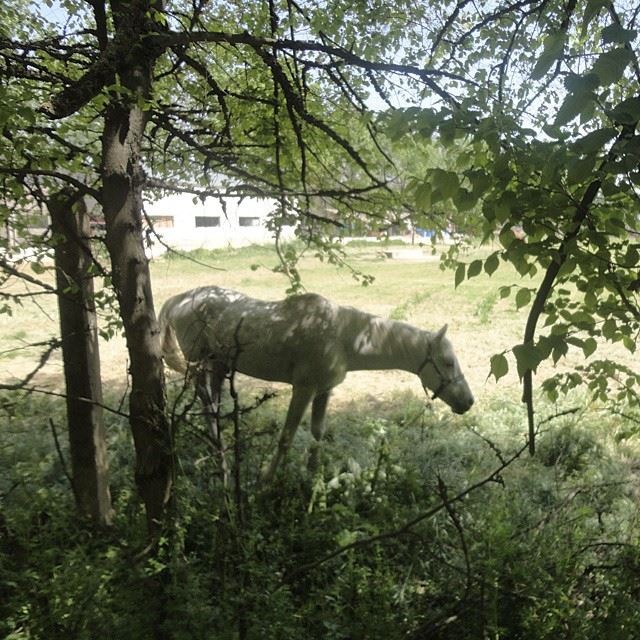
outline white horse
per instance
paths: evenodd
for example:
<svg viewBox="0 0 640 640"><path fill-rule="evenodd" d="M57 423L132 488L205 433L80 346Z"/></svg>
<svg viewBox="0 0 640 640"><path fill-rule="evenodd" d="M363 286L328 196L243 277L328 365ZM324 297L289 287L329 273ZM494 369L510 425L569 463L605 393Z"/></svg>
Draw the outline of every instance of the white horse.
<svg viewBox="0 0 640 640"><path fill-rule="evenodd" d="M269 483L288 450L297 428L308 406L312 405L311 432L319 443L325 429L325 415L331 390L343 380L349 370L402 369L418 375L424 388L433 391L433 398L442 398L458 415L468 411L475 401L446 335L446 325L436 332L428 332L405 323L385 319L345 306L339 306L316 294L296 295L277 302L266 302L220 287L206 286L175 295L164 303L159 318L163 353L167 366L184 373L197 366L199 396L216 412L224 377L231 369L263 380L289 383L294 388L276 453L262 478Z"/></svg>

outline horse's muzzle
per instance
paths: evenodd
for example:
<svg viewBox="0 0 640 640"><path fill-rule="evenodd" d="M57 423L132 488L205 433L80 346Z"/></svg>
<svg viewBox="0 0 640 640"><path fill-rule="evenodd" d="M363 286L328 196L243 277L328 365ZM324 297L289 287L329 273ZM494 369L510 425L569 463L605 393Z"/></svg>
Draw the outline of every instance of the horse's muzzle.
<svg viewBox="0 0 640 640"><path fill-rule="evenodd" d="M461 415L465 413L470 410L474 403L474 398L472 397L464 404L466 405L458 406L452 406L451 408L453 412L459 415Z"/></svg>

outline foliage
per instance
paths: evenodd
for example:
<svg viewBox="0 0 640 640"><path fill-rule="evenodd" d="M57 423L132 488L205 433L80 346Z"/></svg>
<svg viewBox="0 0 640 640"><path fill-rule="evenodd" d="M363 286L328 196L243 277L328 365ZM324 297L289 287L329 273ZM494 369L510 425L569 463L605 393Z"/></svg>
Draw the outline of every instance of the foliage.
<svg viewBox="0 0 640 640"><path fill-rule="evenodd" d="M637 226L639 71L636 49L637 9L631 3L600 0L508 2L368 3L175 3L162 12L153 3L64 2L65 23L30 2L29 20L21 20L21 0L2 7L0 49L7 81L0 88L0 171L3 181L0 221L23 237L36 256L27 282L40 285L44 255L57 239L28 235L26 212L41 206L63 184L101 201L101 178L114 179L99 151L102 118L126 113L126 131L138 124L140 148L123 163L121 201L138 200L142 186L212 197L258 195L276 197L272 229L297 221L299 241L337 265L345 258L330 232L341 224L383 227L411 214L418 223L444 218L501 244L488 256L465 263L460 252L450 254L456 286L510 262L522 277L542 276L542 281L503 287L499 293L530 311L521 342L512 349L525 389L532 447L534 441L532 375L545 360L559 361L573 344L590 357L604 340L620 344L633 353L640 328ZM40 432L3 433L2 523L2 631L11 637L96 637L109 627L117 637L211 637L571 637L638 636L636 514L631 473L623 452L601 433L616 426L620 417L565 416L561 427L541 436L538 459L503 462L521 448L507 428L520 412L502 405L467 423L427 413L422 424L395 416L343 416L328 449L327 472L308 483L298 454L273 491L255 492L255 479L273 422L266 410L243 422L253 446L233 449L241 478L235 495L223 495L201 423L187 410L178 430L178 478L171 529L151 555L133 555L141 546L140 506L123 475L120 456L130 465L130 442L119 424L112 429L117 519L111 532L96 532L76 525L59 460ZM624 414L635 417L637 373L611 360L598 360L544 385L554 398L585 380L599 400L615 398ZM12 414L12 428L45 427L58 410L10 398L2 407ZM282 271L300 288L299 252L278 243ZM8 278L21 271L3 238L3 271ZM508 357L498 352L490 362L496 380L509 373ZM135 202L127 231L141 234L142 214ZM387 110L377 118L366 106L372 92ZM150 292L145 269L128 292ZM394 163L385 147L390 139L405 149ZM416 103L403 109L389 97L396 90ZM153 308L148 304L145 324L153 336ZM146 86L130 83L144 66ZM160 407L162 393L141 399ZM126 262L127 269L145 263L141 255ZM117 213L118 198L103 202Z"/></svg>
<svg viewBox="0 0 640 640"><path fill-rule="evenodd" d="M187 413L178 426L179 475L173 527L156 557L135 556L144 545L143 515L127 474L132 454L124 420L113 420L109 429L115 517L114 527L104 532L78 527L47 425L47 417L59 415L58 400L3 399L3 413L12 412L12 429L2 431L2 633L9 638L94 638L105 628L122 640L151 637L154 605L144 597L154 580L169 579L160 623L167 638L295 638L390 638L421 637L470 639L480 636L532 639L571 635L583 638L632 637L640 631L637 607L637 508L627 440L615 444L609 433L624 427L624 419L604 419L592 411L567 415L540 437L539 456L517 458L493 479L457 501L454 497L501 466L500 460L521 448L521 411L514 405L498 402L481 417L457 419L424 408L418 399L406 394L377 412L337 412L324 453L324 473L312 479L302 469L310 436L300 433L292 458L272 489L256 493L252 486L267 450L280 407L267 403L246 415L240 427L252 445L243 451L242 473L247 491L241 516L232 493L225 499L198 414ZM445 496L452 502L429 517L418 520ZM177 417L191 399L175 397Z"/></svg>
<svg viewBox="0 0 640 640"><path fill-rule="evenodd" d="M466 84L456 80L442 84L458 97L456 107L444 103L403 109L388 115L387 128L394 138L411 141L416 137L442 144L459 158L453 166L434 166L415 185L415 202L456 209L460 213L480 210L485 241L498 237L501 247L486 258L466 264L453 250L448 262L456 268L456 285L485 271L490 274L507 261L524 277L543 276L536 286L504 289L506 295L516 293L515 304L530 309L521 344L513 347L518 373L524 381L524 400L532 404L532 375L544 360L562 358L572 344L589 356L605 341L619 343L634 353L640 326L640 307L637 300L638 222L637 124L640 119L637 13L634 3L593 0L575 2L487 3L481 8L467 2L443 2L430 30L430 62L474 81ZM604 389L616 363L588 369L591 388ZM499 353L492 360L492 372L497 379L508 372L508 360Z"/></svg>

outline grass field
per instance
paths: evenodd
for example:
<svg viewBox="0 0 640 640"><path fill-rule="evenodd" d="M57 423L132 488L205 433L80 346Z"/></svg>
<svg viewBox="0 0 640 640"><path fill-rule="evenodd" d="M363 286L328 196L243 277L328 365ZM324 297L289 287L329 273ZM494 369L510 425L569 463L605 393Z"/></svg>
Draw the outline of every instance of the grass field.
<svg viewBox="0 0 640 640"><path fill-rule="evenodd" d="M345 271L307 256L300 264L303 285L336 301L430 329L449 323L449 334L478 402L465 416L454 416L440 400L427 409L417 376L397 371L351 373L337 391L330 409L320 473L310 477L305 463L313 439L308 428L300 428L276 484L262 496L255 478L272 455L288 397L287 390L227 428L229 449L250 518L240 526L221 490L217 455L212 455L199 408L176 392L182 380L172 373L168 397L174 407L177 466L172 517L175 529L165 559L172 579L166 599L171 638L238 638L231 625L243 616L253 638L418 638L408 632L425 621L445 621L440 638L581 638L640 638L637 590L640 560L637 550L639 514L637 419L614 413L578 392L556 404L540 400L536 406L540 430L535 458L525 454L526 420L514 371L497 383L488 378L490 356L520 342L527 311L498 295L500 285L533 286L505 265L490 278L483 274L454 289L452 271L440 271L438 258L426 251L420 260L384 259L376 246L348 248L349 265L376 278L371 286L362 287ZM114 527L103 535L89 535L79 526L62 464L67 452L65 437L53 442L56 424L62 437L65 408L60 398L15 393L0 396L0 488L3 530L11 533L17 553L0 541L0 584L6 584L6 604L0 603L0 638L95 638L106 628L123 640L147 638L149 601L142 585L165 566L151 557L148 564L132 562L132 551L145 546L142 506L133 488L134 451L125 417L107 414L110 483L115 513ZM278 258L271 249L255 248L195 254L198 263L183 258L161 259L151 265L156 306L177 292L205 284L223 285L269 300L283 297L289 282L273 270ZM0 381L25 375L37 362L38 350L19 348L57 334L55 299L39 295L0 320ZM101 345L106 402L117 403L127 389L125 341L115 338ZM33 382L43 389L62 390L60 358L52 360ZM241 406L248 407L261 383L244 378L237 381ZM583 361L582 352L570 352L564 367Z"/></svg>
<svg viewBox="0 0 640 640"><path fill-rule="evenodd" d="M488 377L490 355L510 348L521 340L527 310L516 311L513 298L499 299L498 290L501 285L520 284L531 287L531 280L524 281L508 265L504 265L490 278L484 273L454 289L452 270L441 270L439 258L442 248L433 256L430 247L424 248L422 259L389 259L384 257L382 244L346 248L349 267L374 277L373 285L364 286L353 278L348 268L340 268L311 256L302 258L299 266L305 290L322 294L337 303L349 305L386 317L405 321L427 329L437 329L446 323L450 326L448 333L475 394L479 399L496 394L516 398L518 391L518 381L514 369L497 384ZM156 259L151 266L155 301L157 308L170 296L193 287L212 284L228 287L262 299L277 299L284 296L289 283L284 275L274 271L279 259L271 247L250 248L195 252L188 258L175 257ZM6 383L24 376L36 365L41 348L27 348L30 344L44 341L58 333L55 299L51 295L23 299L22 307L14 308L13 315L0 315L0 381ZM359 372L351 374L336 394L336 401L362 395L381 397L402 388L422 393L417 377L401 372ZM124 338L117 336L101 344L103 378L111 388L126 387L127 358ZM60 388L62 384L61 358L57 353L36 378L37 383L48 388ZM582 353L575 350L561 366L570 366L583 360ZM24 283L14 283L10 291L14 293L26 290ZM487 252L486 248L465 257L469 259ZM44 277L54 280L50 270Z"/></svg>
<svg viewBox="0 0 640 640"><path fill-rule="evenodd" d="M365 287L352 277L348 269L323 262L312 256L304 257L299 265L305 290L317 292L340 304L350 305L383 316L405 321L427 329L437 329L445 323L449 324L449 334L469 380L478 396L496 393L495 383L487 381L489 356L518 342L525 312L516 312L512 301L498 300L497 287L512 283L520 278L508 268L500 269L492 278L482 275L453 290L453 272L440 270L439 257L426 248L422 260L384 259L381 245L348 248L347 255L350 266L375 278L373 284ZM265 300L282 298L289 284L285 276L273 271L279 260L272 248L255 247L242 249L195 253L196 261L176 257L159 259L152 263L153 290L157 308L170 296L190 288L210 284L225 286ZM25 346L46 340L58 332L55 298L48 296L37 296L23 301L23 306L14 309L13 314L0 316L0 381L9 382L23 376L35 366L40 350ZM419 392L418 378L399 372L351 374L345 384L347 397L364 392L378 394L406 385ZM126 385L126 348L121 336L101 343L103 378L112 385ZM56 387L62 384L61 358L56 354L37 377L39 384ZM501 387L513 386L516 380L509 378L501 382ZM15 283L11 291L15 293L24 289L24 284ZM46 277L53 280L51 271Z"/></svg>

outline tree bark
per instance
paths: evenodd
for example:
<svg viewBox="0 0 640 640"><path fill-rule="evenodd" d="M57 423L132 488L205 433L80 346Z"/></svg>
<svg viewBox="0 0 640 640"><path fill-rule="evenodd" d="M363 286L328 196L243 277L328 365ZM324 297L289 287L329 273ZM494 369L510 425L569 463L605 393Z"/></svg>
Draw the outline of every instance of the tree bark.
<svg viewBox="0 0 640 640"><path fill-rule="evenodd" d="M107 450L103 417L100 363L93 281L90 271L92 259L89 243L90 228L85 203L81 198L75 202L73 193L62 191L51 197L48 202L55 240L55 261L63 361L66 390L67 419L70 448L72 482L77 506L81 514L99 525L107 525L111 523L112 511L108 480Z"/></svg>
<svg viewBox="0 0 640 640"><path fill-rule="evenodd" d="M163 526L173 478L173 457L170 425L165 412L164 377L158 327L154 308L149 268L144 249L144 236L142 222L142 196L143 172L141 160L142 139L149 115L140 107L151 95L152 70L156 55L141 44L147 25L149 2L113 2L112 7L116 31L130 33L131 50L119 76L125 90L113 95L105 113L105 124L102 142L102 201L107 233L106 241L111 260L113 284L118 297L130 361L131 388L130 399L130 420L136 451L136 482L146 510L149 535L155 540Z"/></svg>

